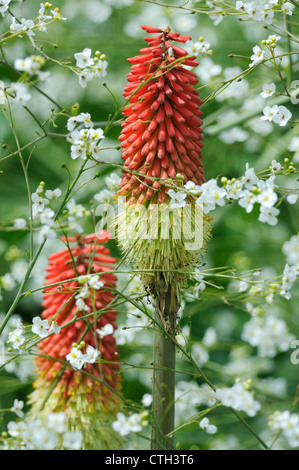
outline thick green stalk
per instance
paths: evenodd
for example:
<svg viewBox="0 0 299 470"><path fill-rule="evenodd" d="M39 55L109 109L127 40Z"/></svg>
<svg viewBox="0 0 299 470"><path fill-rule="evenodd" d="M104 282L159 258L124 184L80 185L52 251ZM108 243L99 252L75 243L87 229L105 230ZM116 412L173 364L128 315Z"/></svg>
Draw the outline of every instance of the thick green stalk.
<svg viewBox="0 0 299 470"><path fill-rule="evenodd" d="M152 387L153 401L152 410L153 408L154 425L152 429L152 439L151 450L168 449L174 449L174 439L171 434L174 429L175 405L175 344L170 335L165 334L164 326L160 314L156 310L155 315L156 326L154 334L153 361L153 382ZM174 331L175 325L175 316L170 311L170 292L168 291L165 298L164 318L169 322L170 331Z"/></svg>

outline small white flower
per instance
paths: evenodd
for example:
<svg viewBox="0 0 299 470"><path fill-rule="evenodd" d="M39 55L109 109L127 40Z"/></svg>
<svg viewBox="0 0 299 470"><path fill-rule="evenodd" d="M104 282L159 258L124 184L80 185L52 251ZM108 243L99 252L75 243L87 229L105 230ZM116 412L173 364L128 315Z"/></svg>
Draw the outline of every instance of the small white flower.
<svg viewBox="0 0 299 470"><path fill-rule="evenodd" d="M214 425L210 424L210 422L208 418L206 417L200 421L199 426L209 434L215 434L217 431L217 427Z"/></svg>
<svg viewBox="0 0 299 470"><path fill-rule="evenodd" d="M270 189L266 189L259 194L256 199L258 203L265 207L271 207L275 204L277 200L277 196L276 192L269 188Z"/></svg>
<svg viewBox="0 0 299 470"><path fill-rule="evenodd" d="M73 116L68 119L67 124L67 128L70 132L74 131L74 130L78 124L83 122L83 117L81 114L77 116Z"/></svg>
<svg viewBox="0 0 299 470"><path fill-rule="evenodd" d="M53 218L55 214L55 212L50 208L46 208L42 213L41 211L40 217L40 221L44 224L48 225L52 225L54 223L54 219Z"/></svg>
<svg viewBox="0 0 299 470"><path fill-rule="evenodd" d="M247 162L246 167L246 171L244 177L242 177L241 182L241 183L245 185L245 186L249 191L255 185L259 182L259 178L256 176L255 171L253 168L249 168L249 164Z"/></svg>
<svg viewBox="0 0 299 470"><path fill-rule="evenodd" d="M275 160L272 160L270 167L271 172L274 173L275 173L281 170L282 166L280 163Z"/></svg>
<svg viewBox="0 0 299 470"><path fill-rule="evenodd" d="M284 106L278 106L277 111L273 116L273 121L281 126L286 126L286 125L291 118L292 117L292 113Z"/></svg>
<svg viewBox="0 0 299 470"><path fill-rule="evenodd" d="M21 350L23 345L25 341L25 338L23 334L23 328L17 328L12 332L10 332L8 338L7 343L11 345L13 349Z"/></svg>
<svg viewBox="0 0 299 470"><path fill-rule="evenodd" d="M143 406L147 407L151 405L152 403L152 395L148 393L147 393L143 395L141 402Z"/></svg>
<svg viewBox="0 0 299 470"><path fill-rule="evenodd" d="M76 301L76 305L79 311L89 311L89 306L84 302L83 298L79 297L78 297Z"/></svg>
<svg viewBox="0 0 299 470"><path fill-rule="evenodd" d="M91 276L90 280L88 282L89 286L94 289L98 289L97 290L103 287L104 285L105 284L101 281L99 276Z"/></svg>
<svg viewBox="0 0 299 470"><path fill-rule="evenodd" d="M48 334L49 324L47 319L43 320L39 317L34 317L32 321L33 325L31 329L33 333L37 334L40 338L42 338L48 336L49 332Z"/></svg>
<svg viewBox="0 0 299 470"><path fill-rule="evenodd" d="M85 48L82 52L78 53L75 53L74 56L76 60L76 66L83 69L86 67L91 66L94 64L94 60L91 57L92 50L89 48Z"/></svg>
<svg viewBox="0 0 299 470"><path fill-rule="evenodd" d="M94 68L95 74L96 77L101 78L105 77L107 74L106 70L108 66L108 62L105 60L100 60L95 64Z"/></svg>
<svg viewBox="0 0 299 470"><path fill-rule="evenodd" d="M53 190L47 190L45 193L46 198L48 198L50 200L55 200L61 196L62 192L59 188L57 188L52 191Z"/></svg>
<svg viewBox="0 0 299 470"><path fill-rule="evenodd" d="M101 338L102 338L108 335L112 335L114 331L113 325L108 323L101 328L102 329L97 329L96 331Z"/></svg>
<svg viewBox="0 0 299 470"><path fill-rule="evenodd" d="M8 10L9 6L11 0L0 0L0 12L3 17L4 15L4 13Z"/></svg>
<svg viewBox="0 0 299 470"><path fill-rule="evenodd" d="M243 194L242 187L242 182L237 180L237 181L227 185L226 189L227 193L227 198L234 199L239 199L242 195Z"/></svg>
<svg viewBox="0 0 299 470"><path fill-rule="evenodd" d="M86 361L85 360L84 355L83 355L81 350L76 347L72 347L72 349L70 353L66 356L66 358L75 369L80 369L84 366Z"/></svg>
<svg viewBox="0 0 299 470"><path fill-rule="evenodd" d="M84 357L85 361L92 364L96 362L98 357L100 354L100 352L96 349L89 345L86 350L86 353Z"/></svg>
<svg viewBox="0 0 299 470"><path fill-rule="evenodd" d="M281 8L284 13L285 14L291 16L293 14L294 4L293 6L290 2L286 2L281 5Z"/></svg>
<svg viewBox="0 0 299 470"><path fill-rule="evenodd" d="M271 107L270 106L266 106L263 110L264 116L261 117L261 120L267 120L271 122L276 114L277 114L278 110L278 106L276 105L275 105Z"/></svg>
<svg viewBox="0 0 299 470"><path fill-rule="evenodd" d="M25 105L30 101L32 96L31 95L28 91L28 86L20 82L15 82L11 83L11 89L15 94L15 102Z"/></svg>
<svg viewBox="0 0 299 470"><path fill-rule="evenodd" d="M198 184L197 186L193 181L188 181L184 186L185 189L189 192L193 194L198 194L200 192L201 188Z"/></svg>
<svg viewBox="0 0 299 470"><path fill-rule="evenodd" d="M45 205L49 204L49 200L40 196L36 193L34 193L31 195L31 199L33 203L34 203L32 207L33 211L34 214L43 212L44 208Z"/></svg>
<svg viewBox="0 0 299 470"><path fill-rule="evenodd" d="M274 35L269 35L267 39L267 44L268 42L272 44L272 45L277 43L281 38L280 36L273 34ZM268 2L271 3L276 3L276 0L273 0L273 2Z"/></svg>
<svg viewBox="0 0 299 470"><path fill-rule="evenodd" d="M68 19L64 17L63 17L60 12L59 9L56 8L55 10L51 10L52 15L55 20L61 21L65 21Z"/></svg>
<svg viewBox="0 0 299 470"><path fill-rule="evenodd" d="M183 192L177 191L172 190L174 189L170 189L167 193L170 197L171 199L169 205L170 203L170 207L175 208L181 208L185 206L186 204L186 200L185 202L186 196L187 195Z"/></svg>
<svg viewBox="0 0 299 470"><path fill-rule="evenodd" d="M261 410L261 405L258 401L254 400L253 395L249 391L245 389L243 383L236 383L230 388L224 388L216 390L216 395L217 399L221 401L224 406L230 407L238 411L244 411L247 415L252 417L256 415L257 411Z"/></svg>
<svg viewBox="0 0 299 470"><path fill-rule="evenodd" d="M276 85L273 83L269 83L271 84L264 84L262 87L262 92L260 94L261 97L266 99L274 94L276 89Z"/></svg>
<svg viewBox="0 0 299 470"><path fill-rule="evenodd" d="M286 263L283 273L282 283L284 288L286 288L290 289L297 278L297 270L296 266L290 266L287 264Z"/></svg>
<svg viewBox="0 0 299 470"><path fill-rule="evenodd" d="M267 223L272 226L276 225L278 221L277 216L280 212L278 208L272 207L268 207L264 205L263 204L260 208L260 214L258 219L260 222Z"/></svg>
<svg viewBox="0 0 299 470"><path fill-rule="evenodd" d="M253 209L254 205L256 201L256 196L248 190L247 189L243 191L241 196L238 202L239 205L245 209L247 213L250 213Z"/></svg>
<svg viewBox="0 0 299 470"><path fill-rule="evenodd" d="M104 134L104 130L100 128L96 128L98 129L90 129L88 135L89 138L96 142L105 138Z"/></svg>
<svg viewBox="0 0 299 470"><path fill-rule="evenodd" d="M16 415L20 418L24 417L24 412L22 410L24 406L24 402L20 400L20 401L16 399L14 401L13 407L11 409L12 412L16 413Z"/></svg>
<svg viewBox="0 0 299 470"><path fill-rule="evenodd" d="M253 47L253 50L254 54L250 57L252 61L249 65L249 67L253 67L253 66L258 64L262 62L264 58L265 51L261 50L261 48L257 45Z"/></svg>
<svg viewBox="0 0 299 470"><path fill-rule="evenodd" d="M38 241L39 243L43 243L46 239L50 240L54 240L56 238L56 234L55 230L52 229L50 225L46 224L44 226L43 224L39 230L39 234Z"/></svg>
<svg viewBox="0 0 299 470"><path fill-rule="evenodd" d="M57 323L56 321L52 321L49 328L48 332L50 333L59 334L61 330L61 328Z"/></svg>
<svg viewBox="0 0 299 470"><path fill-rule="evenodd" d="M123 413L119 412L117 414L117 420L112 423L112 426L113 430L117 432L122 436L128 435L130 432L130 427L129 427L127 418Z"/></svg>
<svg viewBox="0 0 299 470"><path fill-rule="evenodd" d="M92 128L94 125L91 119L91 117L90 113L81 113L80 116L82 120L81 122L82 122L85 128Z"/></svg>
<svg viewBox="0 0 299 470"><path fill-rule="evenodd" d="M83 70L79 75L79 83L82 88L86 88L88 82L92 80L93 76L91 73L85 70Z"/></svg>
<svg viewBox="0 0 299 470"><path fill-rule="evenodd" d="M21 31L25 32L28 36L35 36L35 34L32 30L33 26L34 28L34 23L31 19L27 20L23 18L21 20Z"/></svg>
<svg viewBox="0 0 299 470"><path fill-rule="evenodd" d="M46 10L47 10L44 3L40 3L40 8L38 12L39 14L39 18L43 20L48 19L52 19L52 16L47 14L46 15Z"/></svg>
<svg viewBox="0 0 299 470"><path fill-rule="evenodd" d="M14 67L18 70L23 72L27 72L29 75L33 75L37 73L39 70L41 65L39 61L35 60L32 59L32 57L28 57L24 59L16 59L14 63Z"/></svg>

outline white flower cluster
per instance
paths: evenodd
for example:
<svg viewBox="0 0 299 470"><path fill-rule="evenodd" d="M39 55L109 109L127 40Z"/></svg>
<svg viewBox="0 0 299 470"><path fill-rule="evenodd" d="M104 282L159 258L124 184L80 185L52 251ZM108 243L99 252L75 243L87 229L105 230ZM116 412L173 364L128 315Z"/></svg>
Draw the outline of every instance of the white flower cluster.
<svg viewBox="0 0 299 470"><path fill-rule="evenodd" d="M39 317L34 317L32 321L33 325L31 329L33 333L37 334L40 338L42 338L46 337L50 334L52 333L56 334L60 333L61 329L61 327L54 321L50 322L46 319L43 320Z"/></svg>
<svg viewBox="0 0 299 470"><path fill-rule="evenodd" d="M34 20L22 18L19 22L15 17L12 17L12 22L10 26L10 32L15 35L21 38L24 33L31 37L35 36L34 30L38 30L42 32L47 32L47 24L55 20L58 21L64 21L67 19L61 15L59 8L52 9L52 4L46 2L45 4L41 3L40 5L39 14L35 24ZM2 8L7 10L10 0L0 0L0 13L4 14L1 10L1 4L3 4ZM48 23L45 21L48 20Z"/></svg>
<svg viewBox="0 0 299 470"><path fill-rule="evenodd" d="M292 297L291 293L291 289L293 285L297 278L298 271L296 266L290 266L286 263L283 273L281 291L280 289L280 294L285 298L288 300Z"/></svg>
<svg viewBox="0 0 299 470"><path fill-rule="evenodd" d="M9 437L4 442L4 448L11 450L55 450L59 449L72 450L79 450L82 448L83 440L83 434L79 431L69 431L67 428L67 417L64 412L53 413L48 414L45 419L39 419L41 418L26 421L26 420L16 422L10 421L7 426L7 430Z"/></svg>
<svg viewBox="0 0 299 470"><path fill-rule="evenodd" d="M99 144L101 140L105 138L103 129L99 128L95 129L94 124L91 119L91 115L88 113L80 113L80 115L72 117L68 119L67 128L70 133L70 139L72 143L71 148L71 158L74 159L80 158L85 161L89 155L96 159L100 150ZM80 128L76 128L79 124Z"/></svg>
<svg viewBox="0 0 299 470"><path fill-rule="evenodd" d="M108 62L106 60L106 56L99 51L96 51L94 57L92 57L92 50L89 48L85 48L82 52L75 53L74 56L76 60L76 66L78 69L79 83L82 88L86 88L87 83L94 77L102 78L106 76L107 74L106 70L108 66Z"/></svg>
<svg viewBox="0 0 299 470"><path fill-rule="evenodd" d="M75 296L76 301L76 305L79 311L89 311L90 307L86 304L85 300L89 298L91 293L90 289L94 289L98 290L104 286L104 283L100 280L100 276L96 275L86 275L82 276L79 276L78 279L79 284L83 284L79 291Z"/></svg>
<svg viewBox="0 0 299 470"><path fill-rule="evenodd" d="M31 195L32 205L32 215L33 219L38 219L42 225L39 229L39 238L38 240L40 244L46 239L52 239L56 238L56 233L54 229L55 223L54 219L55 213L50 207L44 207L49 205L53 201L60 197L62 193L60 189L56 188L54 191L48 190L44 193L45 184L42 180L35 192Z"/></svg>
<svg viewBox="0 0 299 470"><path fill-rule="evenodd" d="M78 345L77 343L73 343L72 348L69 354L67 354L66 358L72 366L74 368L79 370L83 367L88 363L94 364L98 359L101 353L90 345L87 346L85 354L81 351L85 346L85 342L83 341Z"/></svg>
<svg viewBox="0 0 299 470"><path fill-rule="evenodd" d="M238 0L236 2L235 8L242 13L246 13L249 17L256 21L265 23L270 26L273 22L274 14L273 8L278 6L278 2L275 0L269 0L265 2L264 0L256 0L249 2L245 2ZM292 15L293 10L294 6L289 2L283 2L280 7L283 12L287 15Z"/></svg>
<svg viewBox="0 0 299 470"><path fill-rule="evenodd" d="M270 122L272 121L280 126L286 126L286 125L291 118L292 114L286 107L282 105L278 106L279 105L275 105L271 106L266 106L263 110L263 116L261 116L261 120L265 120Z"/></svg>
<svg viewBox="0 0 299 470"><path fill-rule="evenodd" d="M266 180L260 179L255 173L254 169L247 164L245 174L242 178L229 180L224 177L221 179L223 186L219 187L216 179L212 179L204 183L200 186L195 185L193 182L189 181L184 185L184 190L178 191L171 189L166 193L170 196L170 207L175 208L181 208L185 206L187 194L194 195L199 195L195 203L202 207L204 213L208 214L211 211L215 210L216 206L224 206L227 200L238 200L238 204L245 209L248 214L252 211L255 203L260 205L259 221L274 226L278 221L277 217L280 211L274 206L278 199L275 190L275 174L282 169L282 165L273 159L270 168L272 175Z"/></svg>
<svg viewBox="0 0 299 470"><path fill-rule="evenodd" d="M264 317L254 316L243 326L242 339L253 347L257 347L259 356L262 357L266 357L273 358L277 353L287 351L290 347L291 342L294 340L294 336L289 333L288 328L284 320L278 318L272 315L267 315Z"/></svg>
<svg viewBox="0 0 299 470"><path fill-rule="evenodd" d="M278 411L272 414L269 419L269 425L271 429L277 432L282 431L282 433L285 437L292 448L299 447L299 413L292 413L287 410L284 411Z"/></svg>
<svg viewBox="0 0 299 470"><path fill-rule="evenodd" d="M248 390L247 381L243 382L237 382L232 387L222 388L218 388L215 393L216 393L216 398L221 401L224 406L233 408L238 411L244 411L247 415L251 417L255 416L257 412L261 409L261 403L254 399L253 394Z"/></svg>
<svg viewBox="0 0 299 470"><path fill-rule="evenodd" d="M131 433L140 432L148 423L147 419L148 415L147 410L139 414L137 413L132 414L127 417L124 413L120 412L117 413L117 420L112 423L112 428L122 436L125 436Z"/></svg>
<svg viewBox="0 0 299 470"><path fill-rule="evenodd" d="M0 81L0 105L5 104L6 102L6 94L13 100L13 102L25 105L31 100L32 96L29 92L29 86L22 82L11 82L8 86L2 81Z"/></svg>
<svg viewBox="0 0 299 470"><path fill-rule="evenodd" d="M105 181L107 188L104 189L100 191L94 195L94 199L103 204L108 203L109 203L115 194L115 192L119 187L121 180L121 178L115 173L111 173L109 176L105 177Z"/></svg>
<svg viewBox="0 0 299 470"><path fill-rule="evenodd" d="M15 328L13 331L9 332L7 342L12 348L17 350L21 352L23 350L23 346L25 342L25 338L24 334L25 332L25 328L20 319L16 319L14 323L15 323Z"/></svg>
<svg viewBox="0 0 299 470"><path fill-rule="evenodd" d="M42 320L40 317L33 317L31 331L35 334L40 338L44 338L53 333L58 334L61 329L55 320L49 322L47 319ZM23 351L26 339L25 334L26 329L22 322L18 317L14 321L14 325L15 329L9 332L7 342L12 348L21 352Z"/></svg>
<svg viewBox="0 0 299 470"><path fill-rule="evenodd" d="M210 49L210 43L205 42L204 37L199 37L198 41L194 42L190 40L186 42L185 46L187 46L185 48L189 55L192 55L197 56L201 54L205 54L209 55L212 51Z"/></svg>
<svg viewBox="0 0 299 470"><path fill-rule="evenodd" d="M40 81L44 81L50 76L50 72L42 72L41 69L45 63L45 58L39 55L32 55L23 59L19 58L14 61L14 68L17 70L26 74L31 78L34 76ZM28 90L29 86L22 81L20 81L16 83L11 83L7 90L15 93L15 101L25 104L32 98Z"/></svg>

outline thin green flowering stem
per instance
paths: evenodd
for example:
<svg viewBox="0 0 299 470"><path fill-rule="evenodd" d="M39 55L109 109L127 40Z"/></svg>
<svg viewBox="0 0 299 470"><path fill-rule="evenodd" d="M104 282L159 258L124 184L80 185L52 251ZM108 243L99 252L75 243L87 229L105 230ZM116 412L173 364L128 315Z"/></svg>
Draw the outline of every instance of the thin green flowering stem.
<svg viewBox="0 0 299 470"><path fill-rule="evenodd" d="M26 185L27 193L29 208L29 213L30 235L30 248L29 252L30 260L31 261L33 257L33 218L32 209L31 194L29 178L26 164L25 164L23 156L21 150L21 148L17 134L15 130L13 119L12 112L9 100L7 100L8 106L9 118L3 110L3 113L9 124L13 133L14 137L18 150L18 154L24 175Z"/></svg>
<svg viewBox="0 0 299 470"><path fill-rule="evenodd" d="M218 403L211 407L202 411L191 417L184 423L173 430L173 433L175 433L189 425L193 423L198 423L198 419L202 419L203 417L216 409L222 405Z"/></svg>
<svg viewBox="0 0 299 470"><path fill-rule="evenodd" d="M254 430L243 418L240 414L239 412L232 408L230 408L231 410L236 416L243 424L254 436L260 443L264 448L266 450L272 450Z"/></svg>

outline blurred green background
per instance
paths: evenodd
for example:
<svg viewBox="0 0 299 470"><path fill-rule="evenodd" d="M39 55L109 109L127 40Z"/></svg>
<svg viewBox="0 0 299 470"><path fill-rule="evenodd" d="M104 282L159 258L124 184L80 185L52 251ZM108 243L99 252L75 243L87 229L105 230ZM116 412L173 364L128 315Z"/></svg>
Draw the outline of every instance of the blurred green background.
<svg viewBox="0 0 299 470"><path fill-rule="evenodd" d="M216 26L207 14L189 14L183 9L168 8L147 2L128 0L80 0L75 1L58 1L54 4L68 20L49 25L47 35L38 32L35 38L55 43L56 47L46 43L43 48L49 56L58 60L68 59L75 65L74 53L82 51L86 47L105 53L109 64L105 79L93 79L85 89L81 88L74 73L48 60L42 70L51 72L49 78L38 86L69 112L75 103L80 103L80 112L89 112L94 122L104 122L115 109L114 100L103 84L106 83L119 107L124 103L122 92L129 69L126 59L137 54L139 49L145 46L141 24L163 27L169 26L174 30L191 36L195 42L201 35L209 44L214 53L208 58L221 67L221 73L199 82L201 98L205 99L227 76L234 76L248 67L249 58L228 57L232 54L250 57L253 47L270 34L260 23L227 16ZM254 387L263 406L263 412L254 419L247 418L257 431L267 437L267 416L277 409L287 409L291 405L298 380L298 366L290 363L290 351L279 352L272 358L259 357L256 349L242 340L241 336L244 325L250 318L238 293L238 288L228 279L216 279L223 291L207 286L199 301L186 302L181 322L182 327L191 323L192 340L200 345L207 327L214 327L217 333L217 342L207 349L209 357L203 368L210 379L216 383L231 385L236 377L252 378ZM246 117L238 124L239 116L256 113L258 120L264 104L258 100L262 84L272 82L274 75L273 68L259 67L243 80L243 89L236 89L203 104L205 134L203 156L206 180L224 175L229 178L243 176L247 162L258 171L267 168L273 159L280 161L293 155L286 149L296 130L291 124L284 128L274 127L269 131L258 129L258 122ZM213 235L206 258L207 266L212 268L230 266L239 273L260 268L267 279L281 274L286 261L281 246L298 232L299 204L291 206L283 201L278 224L274 228L258 222L258 208L248 215L236 202L213 212ZM24 268L29 241L27 233L7 230L16 217L28 217L28 204L22 168L17 155L0 162L0 254L1 274ZM71 174L75 174L81 163L70 159L70 144L63 139L49 137L38 143L31 156L29 171L31 192L35 191L41 180L46 182L46 189L66 189L67 172L61 165L66 164ZM215 437L204 434L195 423L179 432L177 438L182 449L243 448L255 449L260 447L243 425L227 410L219 409L210 416L211 421L220 429ZM14 398L25 399L32 386L33 371L30 359L29 365L17 371L0 371L0 409L11 408ZM119 170L110 165L101 165L84 175L83 181L89 181L76 195L76 201L88 209L94 194L105 188L105 176L113 171L120 174ZM151 358L151 331L147 330L143 341L136 335L129 343L119 346L122 360L130 363L149 365ZM139 402L145 392L150 392L150 371L145 372L137 367L123 372L123 392L126 398ZM294 287L293 298L289 301L282 299L266 308L271 312L275 310L286 323L294 336L299 339L298 292ZM20 105L13 107L14 122L21 146L35 139L39 130L36 123ZM16 38L3 46L8 62L13 65L14 59L29 56L33 52L30 40ZM121 152L116 149L121 125L115 125L105 139L101 156L102 160L119 163ZM41 286L48 255L62 245L56 240L47 244L28 284L28 289ZM23 299L15 312L26 322L41 313L40 294ZM46 120L51 113L52 103L33 89L30 108L40 120ZM236 125L247 134L244 140L227 142L221 134L221 125L228 120L232 124L223 131L227 133ZM8 149L16 149L10 126L0 113L0 143L8 145ZM6 312L14 298L17 287L10 291L3 290L0 311ZM40 1L26 1L23 6L25 18L36 17ZM55 126L47 125L48 131L65 134L67 117L54 118ZM6 66L0 64L0 79L6 82L17 81L18 75ZM197 403L195 398L195 405L186 405L185 418L191 416L193 411L204 409L205 405ZM296 187L296 176L281 178L282 187ZM8 16L0 19L1 32L7 30L10 20ZM109 244L113 254L120 260L120 252L113 239ZM84 222L85 233L93 231L92 217ZM265 385L268 379L278 379L277 388ZM190 367L178 356L177 369ZM136 447L147 448L149 443L137 439ZM120 324L125 323L126 313L125 308L120 313ZM2 429L13 416L7 413L2 423ZM178 374L177 382L189 380L188 376ZM11 151L0 147L1 159ZM298 105L290 108L298 120ZM279 47L287 51L287 41L282 40ZM192 2L197 7L207 7L204 2ZM18 2L12 2L12 9L18 13ZM23 152L25 159L30 156L31 148ZM289 65L286 61L283 73L287 74ZM207 73L207 63L203 62L203 71ZM199 78L201 63L206 58L199 58ZM279 445L288 446L282 439ZM262 383L267 390L261 392Z"/></svg>

